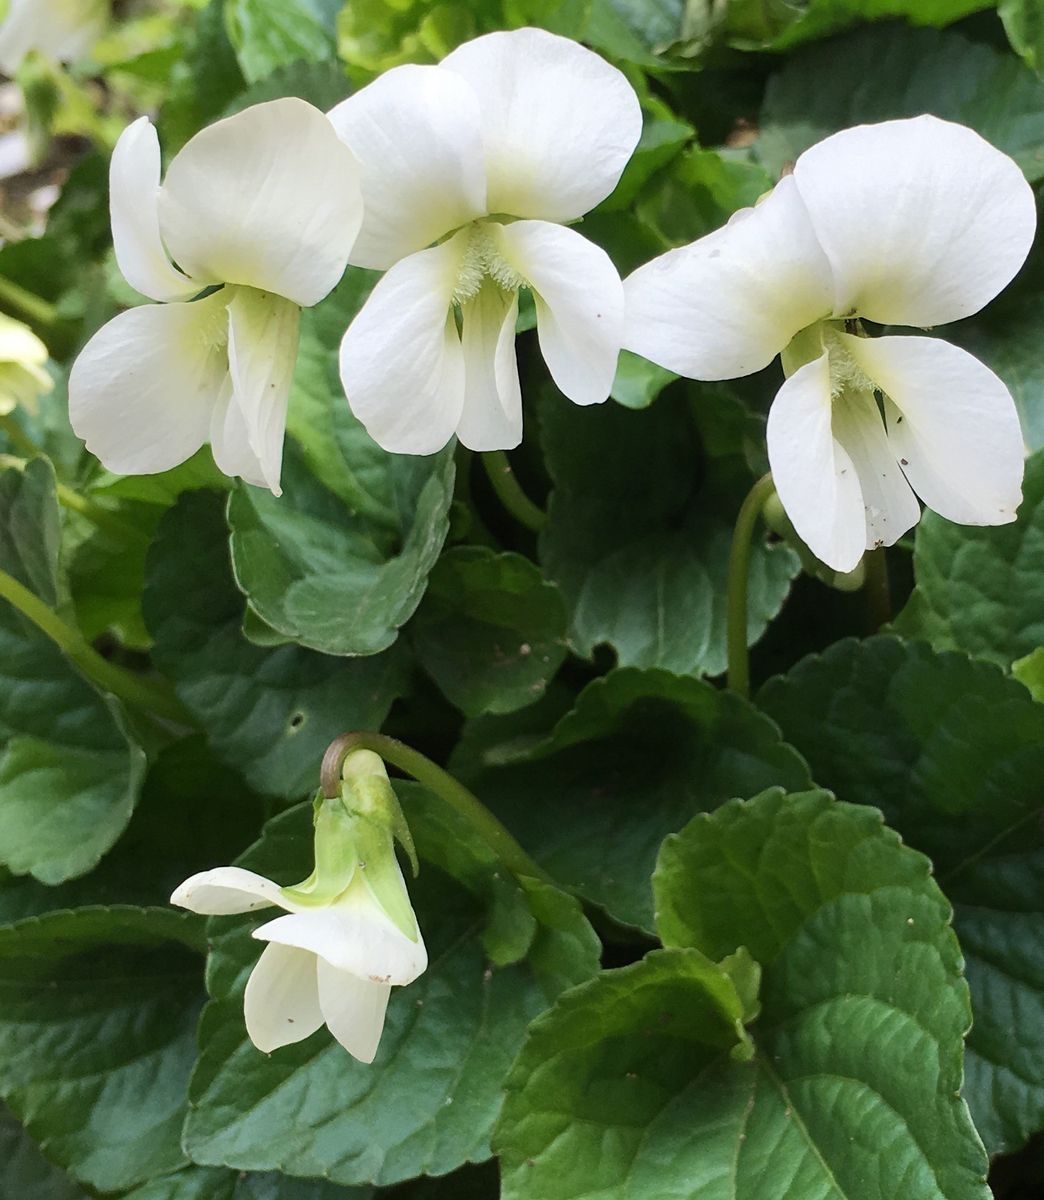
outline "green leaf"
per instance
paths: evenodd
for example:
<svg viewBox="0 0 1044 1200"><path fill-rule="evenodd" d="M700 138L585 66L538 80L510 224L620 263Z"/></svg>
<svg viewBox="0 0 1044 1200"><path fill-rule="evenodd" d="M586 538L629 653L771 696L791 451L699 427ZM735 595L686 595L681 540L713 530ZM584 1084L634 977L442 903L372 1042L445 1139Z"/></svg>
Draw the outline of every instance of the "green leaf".
<svg viewBox="0 0 1044 1200"><path fill-rule="evenodd" d="M333 15L339 4L326 3L322 0L283 0L276 6L265 0L225 0L225 16L228 32L244 76L249 83L256 83L276 69L300 61L319 62L334 57Z"/></svg>
<svg viewBox="0 0 1044 1200"><path fill-rule="evenodd" d="M658 671L619 669L589 685L547 738L520 751L507 766L463 773L470 788L502 818L523 844L558 882L607 910L616 920L645 929L652 928L653 910L649 879L662 838L683 826L694 814L735 796L749 796L775 783L796 790L809 786L808 768L794 751L779 740L778 730L736 695L720 691L703 682Z"/></svg>
<svg viewBox="0 0 1044 1200"><path fill-rule="evenodd" d="M90 870L117 839L131 816L144 772L145 755L129 735L119 703L95 690L47 637L5 601L0 601L0 655L6 680L0 690L0 856L15 874L30 874L52 885ZM0 472L0 567L36 594L48 607L65 609L65 598L58 563L59 519L53 467L41 457L30 462L23 472L12 468Z"/></svg>
<svg viewBox="0 0 1044 1200"><path fill-rule="evenodd" d="M567 993L532 1029L511 1078L495 1141L502 1158L504 1200L617 1200L644 1195L686 1200L777 1200L781 1195L856 1200L987 1200L986 1158L959 1094L962 1038L969 1021L968 999L947 906L923 857L906 848L872 811L838 803L819 791L791 796L775 790L698 817L665 844L656 876L657 900L670 948ZM762 964L761 1013L746 1035L737 1026L745 1010L724 966L691 981L688 955L699 963L747 944Z"/></svg>
<svg viewBox="0 0 1044 1200"><path fill-rule="evenodd" d="M679 674L719 674L725 670L725 586L732 524L753 478L739 458L701 462L700 439L683 403L660 403L639 413L612 404L583 410L554 397L541 408L541 437L554 487L548 509L548 523L539 543L546 574L560 586L571 611L571 643L578 654L589 657L603 642L615 651L620 666L661 667ZM800 564L788 547L757 538L752 551L748 635L755 642L781 607Z"/></svg>
<svg viewBox="0 0 1044 1200"><path fill-rule="evenodd" d="M908 602L893 625L904 636L927 639L936 649L959 649L1007 668L1015 659L1022 658L1044 643L1044 575L1039 566L1044 549L1044 450L1027 460L1022 502L1015 522L1002 526L970 527L956 525L928 511L917 528L914 558L916 586Z"/></svg>
<svg viewBox="0 0 1044 1200"><path fill-rule="evenodd" d="M371 1188L346 1189L322 1179L296 1179L277 1173L243 1173L204 1167L190 1167L171 1175L151 1181L123 1196L120 1200L374 1200L375 1194Z"/></svg>
<svg viewBox="0 0 1044 1200"><path fill-rule="evenodd" d="M805 149L828 134L852 125L929 113L968 125L1017 161L1032 183L1044 177L1044 82L1012 56L949 31L915 30L895 25L867 29L811 48L793 57L768 83L755 152L774 178ZM861 80L859 89L852 88L853 78Z"/></svg>
<svg viewBox="0 0 1044 1200"><path fill-rule="evenodd" d="M36 1145L13 1116L0 1106L0 1200L87 1200L86 1194L63 1172L45 1159Z"/></svg>
<svg viewBox="0 0 1044 1200"><path fill-rule="evenodd" d="M790 9L787 18L774 30L764 30L762 44L775 49L789 49L807 42L820 39L860 23L901 17L916 25L943 26L991 6L991 0L809 0L795 6L784 1L785 5L777 5L777 10ZM750 37L744 38L745 29L737 22L729 20L726 27L733 36L729 40L735 45L750 45ZM763 5L747 1L734 6L745 15L750 10L759 11ZM760 40L755 34L755 45Z"/></svg>
<svg viewBox="0 0 1044 1200"><path fill-rule="evenodd" d="M499 970L487 963L476 937L482 921L471 897L429 866L410 889L429 954L429 969L412 986L393 989L380 1050L372 1067L355 1062L323 1029L297 1045L263 1056L246 1041L242 1016L242 990L261 948L248 934L257 918L211 922L213 949L208 970L209 1004L200 1029L201 1054L191 1088L193 1106L186 1128L186 1148L195 1162L251 1170L279 1169L294 1175L322 1175L340 1184L393 1183L421 1173L441 1174L489 1155L488 1138L500 1104L502 1083L528 1024L565 987L579 982L597 970L598 943L575 902L562 896L556 918L541 924L526 962ZM301 805L269 822L261 841L241 860L243 865L284 883L306 874L312 806Z"/></svg>
<svg viewBox="0 0 1044 1200"><path fill-rule="evenodd" d="M1044 702L1044 647L1039 647L1028 655L1012 664L1012 675L1027 688L1034 699L1040 702Z"/></svg>
<svg viewBox="0 0 1044 1200"><path fill-rule="evenodd" d="M968 1043L966 1094L982 1138L993 1153L1016 1148L1044 1124L1044 800L1044 709L993 665L879 636L864 642L842 641L821 656L804 659L787 676L767 682L757 700L809 760L815 779L845 799L881 808L906 841L931 856L939 883L954 905L956 927L965 954L975 1021Z"/></svg>
<svg viewBox="0 0 1044 1200"><path fill-rule="evenodd" d="M4 998L0 1022L0 1094L52 1160L84 1182L103 1191L123 1189L184 1164L180 1141L200 1000L200 959L178 943L195 941L200 927L195 918L166 909L95 908L49 914L0 927L0 989Z"/></svg>
<svg viewBox="0 0 1044 1200"><path fill-rule="evenodd" d="M1044 71L1044 10L1036 0L999 0L998 11L1012 46L1021 55L1028 65L1039 72Z"/></svg>
<svg viewBox="0 0 1044 1200"><path fill-rule="evenodd" d="M463 547L445 553L433 571L425 597L410 628L418 658L450 700L467 715L510 712L539 700L566 655L567 613L558 588L543 579L537 567L519 554L498 554L485 548Z"/></svg>
<svg viewBox="0 0 1044 1200"><path fill-rule="evenodd" d="M218 757L241 772L255 790L270 795L298 798L317 786L319 763L327 745L344 731L379 727L403 682L402 657L396 652L356 661L332 658L291 645L265 649L246 640L242 632L244 602L231 577L222 497L202 492L184 496L163 520L150 553L144 611L155 642L153 657L175 686L182 702L198 716Z"/></svg>

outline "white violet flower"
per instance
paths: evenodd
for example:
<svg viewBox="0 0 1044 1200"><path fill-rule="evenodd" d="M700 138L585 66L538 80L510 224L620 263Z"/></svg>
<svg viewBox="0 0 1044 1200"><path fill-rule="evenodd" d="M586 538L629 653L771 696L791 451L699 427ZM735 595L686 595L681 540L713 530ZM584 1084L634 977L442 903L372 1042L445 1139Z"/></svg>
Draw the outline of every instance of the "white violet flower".
<svg viewBox="0 0 1044 1200"><path fill-rule="evenodd" d="M110 201L115 254L126 280L141 293L165 304L132 307L97 332L75 361L69 381L70 417L75 431L110 470L126 475L163 472L188 458L209 439L219 469L278 493L288 395L297 353L300 308L321 301L340 279L362 218L358 165L323 113L300 99L286 98L256 105L198 132L172 160L161 186L159 138L146 116L126 128L113 153L110 172Z"/></svg>
<svg viewBox="0 0 1044 1200"><path fill-rule="evenodd" d="M394 68L332 110L329 117L361 163L365 218L350 263L386 271L341 343L341 375L350 406L372 437L388 451L422 454L438 451L455 434L472 450L510 449L522 439L522 408L514 344L519 289L533 290L541 351L559 390L579 405L605 401L612 383L623 334L623 295L618 273L605 252L565 225L579 218L612 192L638 141L642 122L637 97L622 73L577 43L535 28L488 34L458 47L437 66L406 65Z"/></svg>
<svg viewBox="0 0 1044 1200"><path fill-rule="evenodd" d="M365 869L355 869L342 892L322 903L308 903L304 888L283 888L256 873L232 865L202 872L182 883L171 897L172 903L209 916L242 913L274 905L286 912L254 930L252 936L268 943L249 978L244 995L244 1015L248 1036L263 1053L305 1039L325 1024L339 1043L360 1062L372 1063L380 1042L391 986L409 984L427 968L427 955L398 865L393 868L399 892L390 916L386 894L383 903L369 884ZM408 933L402 927L405 912L413 927Z"/></svg>
<svg viewBox="0 0 1044 1200"><path fill-rule="evenodd" d="M786 379L772 403L766 432L774 486L797 532L818 558L840 572L853 569L866 549L892 544L919 519L918 497L949 521L986 526L1013 521L1021 496L1024 448L1015 404L1002 381L972 355L938 338L918 336L864 337L859 318L886 325L930 327L968 317L994 298L1016 274L1028 254L1035 232L1034 195L1015 162L963 126L923 116L848 129L825 139L801 155L794 168L756 207L737 213L724 228L641 267L626 282L628 348L681 375L708 381L759 372L781 352Z"/></svg>
<svg viewBox="0 0 1044 1200"><path fill-rule="evenodd" d="M74 62L85 56L104 31L110 17L110 0L9 0L6 15L0 24L0 70L12 77L27 54L36 51L55 61Z"/></svg>

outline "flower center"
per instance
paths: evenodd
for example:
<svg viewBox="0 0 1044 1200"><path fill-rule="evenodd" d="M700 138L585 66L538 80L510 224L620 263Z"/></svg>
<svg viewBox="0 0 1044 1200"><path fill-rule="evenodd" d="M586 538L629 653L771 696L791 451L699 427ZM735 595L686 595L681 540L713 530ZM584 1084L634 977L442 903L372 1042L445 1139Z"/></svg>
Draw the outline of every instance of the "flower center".
<svg viewBox="0 0 1044 1200"><path fill-rule="evenodd" d="M499 249L497 231L499 227L486 221L476 221L466 228L468 242L459 268L452 301L456 305L461 305L475 297L480 290L485 279L489 278L503 290L512 293L527 285L527 281L504 258Z"/></svg>
<svg viewBox="0 0 1044 1200"><path fill-rule="evenodd" d="M854 359L845 346L837 331L828 325L824 328L823 345L827 351L830 373L831 400L836 401L847 392L866 392L872 395L876 389L876 385Z"/></svg>

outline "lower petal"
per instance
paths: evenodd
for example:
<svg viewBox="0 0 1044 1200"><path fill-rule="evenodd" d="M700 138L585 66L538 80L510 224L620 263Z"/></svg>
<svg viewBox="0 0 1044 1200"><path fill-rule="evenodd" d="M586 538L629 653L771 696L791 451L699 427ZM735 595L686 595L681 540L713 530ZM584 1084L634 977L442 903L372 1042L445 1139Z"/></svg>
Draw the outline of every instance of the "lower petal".
<svg viewBox="0 0 1044 1200"><path fill-rule="evenodd" d="M236 288L229 306L229 367L236 404L245 424L248 444L257 461L264 484L277 496L281 494L280 475L289 393L297 357L299 336L300 310L296 304L273 294L247 288Z"/></svg>
<svg viewBox="0 0 1044 1200"><path fill-rule="evenodd" d="M270 945L265 949L248 980L244 996L244 1015L247 1032L254 1045L263 1052L267 1053L286 1045L304 1040L323 1025L324 1020L320 1005L315 956L305 951L279 945Z"/></svg>
<svg viewBox="0 0 1044 1200"><path fill-rule="evenodd" d="M413 254L397 263L382 277L345 334L340 351L341 380L351 409L373 439L386 451L429 455L443 448L453 435L462 414L465 388L464 360L450 304L467 239L466 230L438 246Z"/></svg>
<svg viewBox="0 0 1044 1200"><path fill-rule="evenodd" d="M780 389L770 407L767 429L768 454L776 491L797 533L819 559L837 571L850 572L860 560L867 542L863 500L856 469L849 455L833 436L829 357L826 353L792 373Z"/></svg>
<svg viewBox="0 0 1044 1200"><path fill-rule="evenodd" d="M267 486L261 464L250 444L247 422L236 397L231 376L226 374L219 399L213 410L210 431L210 443L215 464L222 473L233 478L237 477L256 486L263 487Z"/></svg>
<svg viewBox="0 0 1044 1200"><path fill-rule="evenodd" d="M501 255L533 289L537 311L538 335L541 351L556 385L570 400L583 405L603 402L609 396L623 339L624 321L624 293L619 276L607 253L573 230L546 222L529 220L496 227Z"/></svg>
<svg viewBox="0 0 1044 1200"><path fill-rule="evenodd" d="M865 546L869 549L892 545L920 519L920 507L892 452L875 396L867 391L852 391L834 402L832 427L834 436L848 454L858 476L865 514L866 527Z"/></svg>
<svg viewBox="0 0 1044 1200"><path fill-rule="evenodd" d="M1025 451L1017 410L1005 385L992 371L966 351L934 338L890 336L870 339L845 337L846 347L865 372L887 396L888 441L909 482L927 506L953 522L971 525L995 525L1013 522L1020 501Z"/></svg>
<svg viewBox="0 0 1044 1200"><path fill-rule="evenodd" d="M515 349L515 327L518 311L518 294L507 294L488 280L480 289L477 295L463 305L461 341L465 365L465 393L463 410L456 434L464 446L475 451L509 449L518 445L522 438L522 404Z"/></svg>
<svg viewBox="0 0 1044 1200"><path fill-rule="evenodd" d="M108 469L120 474L148 474L167 470L186 460L207 440L211 417L227 372L225 332L227 298L218 293L198 302L140 306L124 312L102 327L79 353L69 378L69 413L73 429Z"/></svg>
<svg viewBox="0 0 1044 1200"><path fill-rule="evenodd" d="M318 963L318 984L319 1002L323 1018L332 1035L357 1060L369 1064L374 1060L382 1034L391 987L387 984L375 983L338 969L320 959Z"/></svg>

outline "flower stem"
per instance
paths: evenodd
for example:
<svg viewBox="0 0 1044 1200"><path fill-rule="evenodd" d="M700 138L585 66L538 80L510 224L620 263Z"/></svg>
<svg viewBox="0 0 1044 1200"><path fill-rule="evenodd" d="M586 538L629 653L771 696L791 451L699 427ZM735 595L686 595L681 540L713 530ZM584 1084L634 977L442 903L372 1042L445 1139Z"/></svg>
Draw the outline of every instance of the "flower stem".
<svg viewBox="0 0 1044 1200"><path fill-rule="evenodd" d="M727 684L729 689L744 697L749 696L748 605L749 564L751 544L757 521L766 503L774 491L771 474L766 474L755 483L744 500L736 520L729 554L727 584Z"/></svg>
<svg viewBox="0 0 1044 1200"><path fill-rule="evenodd" d="M378 733L359 731L342 735L331 744L324 755L321 772L321 789L324 796L332 798L340 794L341 772L345 758L354 750L368 749L412 777L461 815L496 854L503 864L517 876L524 876L550 882L550 877L523 849L511 834L474 794L448 773L421 753L393 738Z"/></svg>
<svg viewBox="0 0 1044 1200"><path fill-rule="evenodd" d="M49 638L100 688L133 706L182 725L191 725L192 721L175 696L166 689L105 659L90 646L78 630L67 625L38 597L8 573L0 570L0 597L8 601Z"/></svg>
<svg viewBox="0 0 1044 1200"><path fill-rule="evenodd" d="M22 314L38 325L51 330L62 322L57 309L54 305L0 274L0 302L18 310Z"/></svg>
<svg viewBox="0 0 1044 1200"><path fill-rule="evenodd" d="M528 497L522 489L504 450L484 452L481 456L484 468L494 491L505 508L524 527L538 534L547 524L547 514Z"/></svg>
<svg viewBox="0 0 1044 1200"><path fill-rule="evenodd" d="M875 633L892 619L891 595L886 551L883 546L866 553L864 557L865 580L864 585L867 601L867 620L870 634Z"/></svg>
<svg viewBox="0 0 1044 1200"><path fill-rule="evenodd" d="M22 428L9 412L0 416L0 430L12 445L16 449L28 459L41 455L43 452Z"/></svg>

